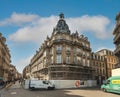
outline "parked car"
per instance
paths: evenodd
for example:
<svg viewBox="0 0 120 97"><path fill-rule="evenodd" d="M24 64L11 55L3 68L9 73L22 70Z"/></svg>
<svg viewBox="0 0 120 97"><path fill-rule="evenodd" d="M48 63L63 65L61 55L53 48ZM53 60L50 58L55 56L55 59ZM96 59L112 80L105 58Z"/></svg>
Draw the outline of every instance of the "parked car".
<svg viewBox="0 0 120 97"><path fill-rule="evenodd" d="M29 89L33 89L31 90L36 89L49 89L47 90L51 89L54 89L55 87L56 86L49 81L45 80L29 80Z"/></svg>

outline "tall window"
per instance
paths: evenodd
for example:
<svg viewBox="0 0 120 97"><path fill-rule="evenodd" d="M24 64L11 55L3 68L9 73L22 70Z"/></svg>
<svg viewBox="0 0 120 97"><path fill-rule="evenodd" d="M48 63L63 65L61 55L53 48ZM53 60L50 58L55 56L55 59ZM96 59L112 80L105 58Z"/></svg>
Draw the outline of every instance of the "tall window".
<svg viewBox="0 0 120 97"><path fill-rule="evenodd" d="M86 43L86 47L89 47L89 44Z"/></svg>
<svg viewBox="0 0 120 97"><path fill-rule="evenodd" d="M85 59L83 59L83 66L85 66Z"/></svg>
<svg viewBox="0 0 120 97"><path fill-rule="evenodd" d="M81 64L81 57L77 57L77 63L80 64Z"/></svg>
<svg viewBox="0 0 120 97"><path fill-rule="evenodd" d="M70 63L70 56L67 56L66 59L66 63Z"/></svg>
<svg viewBox="0 0 120 97"><path fill-rule="evenodd" d="M90 61L88 59L87 61L87 65L89 68L90 64Z"/></svg>
<svg viewBox="0 0 120 97"><path fill-rule="evenodd" d="M74 47L73 50L74 53L76 53L76 47Z"/></svg>
<svg viewBox="0 0 120 97"><path fill-rule="evenodd" d="M53 54L53 49L51 49L50 52L50 54Z"/></svg>
<svg viewBox="0 0 120 97"><path fill-rule="evenodd" d="M56 63L61 63L62 61L61 54L60 54L58 55L57 55L56 59Z"/></svg>
<svg viewBox="0 0 120 97"><path fill-rule="evenodd" d="M79 48L77 48L77 53L80 53L81 51L81 49Z"/></svg>
<svg viewBox="0 0 120 97"><path fill-rule="evenodd" d="M56 50L59 51L63 50L62 49L62 47L63 46L60 45L56 46Z"/></svg>
<svg viewBox="0 0 120 97"><path fill-rule="evenodd" d="M76 63L76 56L73 57L73 62Z"/></svg>
<svg viewBox="0 0 120 97"><path fill-rule="evenodd" d="M87 57L90 57L90 53L87 53Z"/></svg>

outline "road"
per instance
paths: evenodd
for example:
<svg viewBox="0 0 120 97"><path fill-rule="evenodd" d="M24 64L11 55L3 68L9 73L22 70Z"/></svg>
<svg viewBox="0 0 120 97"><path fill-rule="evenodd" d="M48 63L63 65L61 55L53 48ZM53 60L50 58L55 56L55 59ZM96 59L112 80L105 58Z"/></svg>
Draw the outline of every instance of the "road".
<svg viewBox="0 0 120 97"><path fill-rule="evenodd" d="M103 92L97 88L92 88L76 89L69 89L53 90L36 90L32 91L23 89L17 82L16 84L9 88L9 90L5 90L5 89L3 90L2 95L1 97L120 97L120 95L111 93L107 93Z"/></svg>

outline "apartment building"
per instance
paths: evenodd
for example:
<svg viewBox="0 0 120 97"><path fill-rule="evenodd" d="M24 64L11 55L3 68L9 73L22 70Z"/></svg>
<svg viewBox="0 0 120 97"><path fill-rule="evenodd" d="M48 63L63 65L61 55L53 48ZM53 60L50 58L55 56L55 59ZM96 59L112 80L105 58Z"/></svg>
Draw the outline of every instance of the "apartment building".
<svg viewBox="0 0 120 97"><path fill-rule="evenodd" d="M31 72L30 74L31 68L30 70L30 65L29 65L25 66L25 68L23 69L23 73L22 74L24 79L28 79L31 78Z"/></svg>
<svg viewBox="0 0 120 97"><path fill-rule="evenodd" d="M8 77L9 69L11 61L11 57L9 49L6 44L6 38L2 36L2 33L0 33L0 77L4 79L6 82L8 79Z"/></svg>
<svg viewBox="0 0 120 97"><path fill-rule="evenodd" d="M9 65L8 76L8 81L13 81L19 79L18 76L18 72L15 66L11 64Z"/></svg>
<svg viewBox="0 0 120 97"><path fill-rule="evenodd" d="M59 20L58 20L57 24L53 30L51 37L46 36L48 37L46 39L39 49L39 51L38 49L30 62L31 74L32 77L42 79L67 80L86 80L95 78L93 76L95 70L93 70L90 63L91 59L91 50L90 43L87 37L84 37L84 35L78 35L80 34L76 31L75 33L71 33L70 29L69 31L69 26L67 25L65 20L64 18L64 14L61 13L59 16Z"/></svg>
<svg viewBox="0 0 120 97"><path fill-rule="evenodd" d="M116 25L113 32L114 38L114 40L113 40L116 48L114 52L115 54L118 58L118 63L116 64L116 68L120 68L120 12L119 12L116 17Z"/></svg>
<svg viewBox="0 0 120 97"><path fill-rule="evenodd" d="M107 72L107 78L112 76L112 70L118 62L118 58L115 56L113 51L107 49L103 49L97 52L96 53L100 55L105 57L107 63L105 64L107 64L106 68Z"/></svg>
<svg viewBox="0 0 120 97"><path fill-rule="evenodd" d="M103 83L104 80L106 80L107 72L106 67L107 63L105 58L106 57L99 54L93 53L92 51L91 56L91 65L92 67L95 71L94 75L94 79L97 80L97 84L99 85Z"/></svg>

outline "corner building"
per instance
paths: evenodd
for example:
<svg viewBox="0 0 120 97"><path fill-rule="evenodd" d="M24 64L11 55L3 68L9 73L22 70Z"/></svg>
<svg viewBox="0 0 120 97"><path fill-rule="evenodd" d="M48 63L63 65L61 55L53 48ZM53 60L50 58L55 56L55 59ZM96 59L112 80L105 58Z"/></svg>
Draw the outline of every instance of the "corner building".
<svg viewBox="0 0 120 97"><path fill-rule="evenodd" d="M93 79L93 74L94 70L92 68L90 64L91 52L90 43L88 40L88 38L83 36L84 35L79 35L77 31L76 32L71 34L69 28L64 19L64 14L60 14L59 16L59 20L56 26L53 30L51 37L47 37L47 38L39 49L36 53L31 60L30 65L32 77L42 79L61 80L84 80Z"/></svg>

